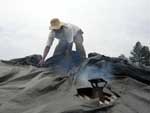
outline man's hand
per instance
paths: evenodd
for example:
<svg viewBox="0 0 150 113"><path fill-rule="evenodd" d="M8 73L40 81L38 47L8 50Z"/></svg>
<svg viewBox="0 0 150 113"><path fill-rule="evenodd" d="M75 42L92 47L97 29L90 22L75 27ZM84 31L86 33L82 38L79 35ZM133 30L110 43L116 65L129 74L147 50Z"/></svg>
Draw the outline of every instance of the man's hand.
<svg viewBox="0 0 150 113"><path fill-rule="evenodd" d="M39 63L40 67L41 65L42 67L45 62L43 58L42 58Z"/></svg>
<svg viewBox="0 0 150 113"><path fill-rule="evenodd" d="M40 67L41 65L42 67L45 62L44 59L45 59L49 51L50 47L51 46L46 46L44 50L43 56L39 63Z"/></svg>

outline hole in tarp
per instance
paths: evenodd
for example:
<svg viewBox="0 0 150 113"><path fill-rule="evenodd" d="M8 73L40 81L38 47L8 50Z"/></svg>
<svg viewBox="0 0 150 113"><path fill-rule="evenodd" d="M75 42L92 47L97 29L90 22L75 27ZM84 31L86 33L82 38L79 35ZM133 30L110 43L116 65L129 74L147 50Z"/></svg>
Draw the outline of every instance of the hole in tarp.
<svg viewBox="0 0 150 113"><path fill-rule="evenodd" d="M100 106L101 105L109 105L116 101L118 98L118 96L112 92L113 93L108 93L107 91L107 93L103 91L103 87L92 88L90 87L87 87L83 88L78 88L77 90L77 94L75 95L81 99L90 101L92 99L96 100L94 99L96 99Z"/></svg>
<svg viewBox="0 0 150 113"><path fill-rule="evenodd" d="M110 97L111 97L111 94L107 93L105 93L102 89L104 88L100 87L96 88L87 87L85 88L78 88L77 91L77 95L76 96L86 97L86 96L90 98L91 99L100 98L105 96Z"/></svg>

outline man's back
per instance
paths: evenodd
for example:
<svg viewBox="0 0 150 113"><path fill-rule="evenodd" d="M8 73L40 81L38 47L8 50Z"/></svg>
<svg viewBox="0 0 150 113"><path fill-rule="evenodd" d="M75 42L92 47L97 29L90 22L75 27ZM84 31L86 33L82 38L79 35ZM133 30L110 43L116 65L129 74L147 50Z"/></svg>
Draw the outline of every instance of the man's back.
<svg viewBox="0 0 150 113"><path fill-rule="evenodd" d="M78 33L79 31L83 31L77 26L69 23L64 23L63 27L61 29L56 31L54 30L51 31L53 35L53 37L54 37L60 40L65 40L70 43L73 42L73 41L75 37Z"/></svg>

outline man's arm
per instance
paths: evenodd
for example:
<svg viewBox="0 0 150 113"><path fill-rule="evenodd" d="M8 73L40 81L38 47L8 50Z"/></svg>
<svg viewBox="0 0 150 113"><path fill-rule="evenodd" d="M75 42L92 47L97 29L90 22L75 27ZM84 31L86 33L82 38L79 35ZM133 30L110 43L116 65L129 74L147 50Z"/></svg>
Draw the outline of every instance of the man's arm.
<svg viewBox="0 0 150 113"><path fill-rule="evenodd" d="M43 54L42 60L44 61L46 57L49 52L50 48L50 46L45 46L45 48Z"/></svg>
<svg viewBox="0 0 150 113"><path fill-rule="evenodd" d="M38 63L41 65L45 64L44 63L44 61L47 55L48 54L54 39L54 34L51 32L50 31L48 38L47 44L44 49L43 55L41 61Z"/></svg>

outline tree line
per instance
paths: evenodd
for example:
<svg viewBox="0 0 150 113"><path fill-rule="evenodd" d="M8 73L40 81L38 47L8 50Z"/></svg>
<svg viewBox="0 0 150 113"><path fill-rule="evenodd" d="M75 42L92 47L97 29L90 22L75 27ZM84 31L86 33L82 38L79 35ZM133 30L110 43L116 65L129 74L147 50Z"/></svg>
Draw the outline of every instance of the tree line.
<svg viewBox="0 0 150 113"><path fill-rule="evenodd" d="M150 52L149 47L144 45L144 47L141 43L141 42L138 41L133 48L133 50L131 52L131 57L130 55L129 60L133 63L135 63L139 65L140 66L145 65L146 66L150 66Z"/></svg>

